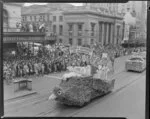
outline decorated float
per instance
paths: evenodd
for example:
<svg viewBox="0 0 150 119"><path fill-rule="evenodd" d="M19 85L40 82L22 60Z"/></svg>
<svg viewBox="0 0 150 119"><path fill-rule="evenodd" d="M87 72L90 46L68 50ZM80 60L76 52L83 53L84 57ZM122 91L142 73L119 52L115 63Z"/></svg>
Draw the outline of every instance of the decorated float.
<svg viewBox="0 0 150 119"><path fill-rule="evenodd" d="M127 71L134 71L139 72L139 73L144 71L146 68L146 56L143 56L139 54L136 54L132 55L127 61L126 59L125 66L125 67Z"/></svg>
<svg viewBox="0 0 150 119"><path fill-rule="evenodd" d="M112 91L114 87L115 81L115 79L112 79L112 76L114 72L113 68L114 66L111 59L112 59L112 55L105 50L105 49L100 46L101 47L91 48L87 48L81 47L73 48L69 51L72 53L75 54L80 54L82 58L82 62L86 62L85 65L79 66L72 65L74 66L68 66L69 73L64 74L62 78L61 82L58 86L54 88L52 93L49 97L50 101L51 99L55 99L58 102L66 105L77 106L83 106L88 103L93 99L97 97L99 97L108 93ZM98 50L101 49L101 51Z"/></svg>

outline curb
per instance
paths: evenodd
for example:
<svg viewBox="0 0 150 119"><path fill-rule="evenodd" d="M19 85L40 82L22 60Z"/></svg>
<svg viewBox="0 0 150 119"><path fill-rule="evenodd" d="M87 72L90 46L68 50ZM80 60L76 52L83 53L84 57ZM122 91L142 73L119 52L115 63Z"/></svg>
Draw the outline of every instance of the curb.
<svg viewBox="0 0 150 119"><path fill-rule="evenodd" d="M33 95L38 93L36 91L32 91L30 92L29 92L25 94L21 94L21 95L10 98L4 99L4 103L5 102L13 101L27 96Z"/></svg>

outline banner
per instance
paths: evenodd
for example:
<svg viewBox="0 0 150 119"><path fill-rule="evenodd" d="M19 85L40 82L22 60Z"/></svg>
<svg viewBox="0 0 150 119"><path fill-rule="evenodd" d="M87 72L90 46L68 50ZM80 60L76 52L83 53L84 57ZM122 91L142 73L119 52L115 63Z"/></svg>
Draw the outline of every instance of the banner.
<svg viewBox="0 0 150 119"><path fill-rule="evenodd" d="M77 47L79 46L75 47L71 47L70 49L70 53L79 53L83 54L81 53L86 54L91 56L93 51L92 49L84 47L79 47L81 46Z"/></svg>

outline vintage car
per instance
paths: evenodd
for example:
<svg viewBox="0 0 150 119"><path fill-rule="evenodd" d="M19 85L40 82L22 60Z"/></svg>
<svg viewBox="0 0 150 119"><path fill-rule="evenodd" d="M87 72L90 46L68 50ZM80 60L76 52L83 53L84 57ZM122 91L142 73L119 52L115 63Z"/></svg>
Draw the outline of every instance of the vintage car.
<svg viewBox="0 0 150 119"><path fill-rule="evenodd" d="M139 55L140 56L133 56L126 61L125 63L125 67L127 71L131 71L142 72L146 69L146 60L143 58L145 57L143 57Z"/></svg>

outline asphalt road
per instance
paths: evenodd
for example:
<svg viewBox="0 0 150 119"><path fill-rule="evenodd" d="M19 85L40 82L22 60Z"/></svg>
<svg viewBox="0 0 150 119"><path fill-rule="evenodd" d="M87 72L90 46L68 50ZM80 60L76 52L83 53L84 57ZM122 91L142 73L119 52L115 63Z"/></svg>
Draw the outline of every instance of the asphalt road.
<svg viewBox="0 0 150 119"><path fill-rule="evenodd" d="M82 117L86 116L99 117L110 117L115 116L128 117L128 119L144 119L145 109L145 74L146 70L142 73L126 72L124 68L125 60L126 60L128 56L127 56L119 58L115 62L115 73L114 78L116 79L115 86L113 92L105 96L96 99L84 107L80 108L74 107L70 107L58 104L57 102L52 100L50 102L48 99L49 94L50 96L51 91L55 85L59 84L60 80L55 75L55 77L50 75L47 77L51 78L51 80L50 84L45 84L41 82L41 85L46 85L45 86L45 87L49 85L49 87L42 90L42 86L40 90L41 92L37 95L32 96L17 100L5 103L4 109L5 115L6 116L50 116L63 117L78 116ZM60 75L56 75L60 77L62 76Z"/></svg>

